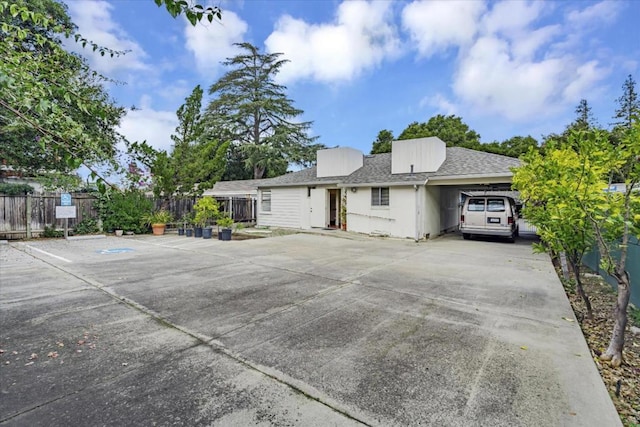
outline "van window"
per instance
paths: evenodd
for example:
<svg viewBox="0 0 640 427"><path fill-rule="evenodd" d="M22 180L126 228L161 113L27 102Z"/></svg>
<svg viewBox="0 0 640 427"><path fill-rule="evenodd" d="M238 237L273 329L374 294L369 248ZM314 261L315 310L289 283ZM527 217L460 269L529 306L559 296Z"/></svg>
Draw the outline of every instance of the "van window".
<svg viewBox="0 0 640 427"><path fill-rule="evenodd" d="M487 211L492 212L504 212L505 210L505 203L504 199L488 199L487 204Z"/></svg>
<svg viewBox="0 0 640 427"><path fill-rule="evenodd" d="M470 199L468 205L468 211L473 212L481 212L485 210L485 203L484 199Z"/></svg>

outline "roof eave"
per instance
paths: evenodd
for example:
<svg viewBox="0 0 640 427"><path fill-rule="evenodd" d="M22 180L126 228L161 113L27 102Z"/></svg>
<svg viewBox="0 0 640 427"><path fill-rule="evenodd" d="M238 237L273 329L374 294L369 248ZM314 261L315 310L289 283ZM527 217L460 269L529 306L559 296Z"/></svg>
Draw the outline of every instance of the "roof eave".
<svg viewBox="0 0 640 427"><path fill-rule="evenodd" d="M257 186L258 189L264 188L287 187L298 187L309 186L326 185L330 185L339 186L341 182L337 181L306 181L304 182L286 183L266 184L262 184Z"/></svg>

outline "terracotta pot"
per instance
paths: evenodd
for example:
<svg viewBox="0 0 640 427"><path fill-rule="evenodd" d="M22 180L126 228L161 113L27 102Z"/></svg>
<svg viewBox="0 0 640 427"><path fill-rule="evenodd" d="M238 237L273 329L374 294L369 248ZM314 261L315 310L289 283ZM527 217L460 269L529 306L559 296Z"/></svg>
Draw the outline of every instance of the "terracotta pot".
<svg viewBox="0 0 640 427"><path fill-rule="evenodd" d="M347 224L346 223L342 223L341 225L341 229L344 231L346 231L347 227Z"/></svg>
<svg viewBox="0 0 640 427"><path fill-rule="evenodd" d="M153 235L163 235L165 231L166 225L167 224L152 224Z"/></svg>

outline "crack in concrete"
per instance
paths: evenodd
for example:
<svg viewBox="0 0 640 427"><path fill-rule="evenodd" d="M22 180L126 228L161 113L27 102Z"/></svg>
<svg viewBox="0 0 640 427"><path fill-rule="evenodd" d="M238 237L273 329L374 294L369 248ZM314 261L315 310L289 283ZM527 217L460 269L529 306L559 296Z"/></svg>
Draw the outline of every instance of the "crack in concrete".
<svg viewBox="0 0 640 427"><path fill-rule="evenodd" d="M131 299L120 295L112 289L91 278L85 277L66 268L52 263L33 254L18 248L14 248L36 259L95 288L122 303L150 317L157 322L167 327L174 329L195 339L202 345L206 346L238 363L275 381L306 397L319 403L331 410L351 420L370 427L374 423L365 421L363 416L357 416L337 402L326 396L314 388L281 372L269 367L259 365L228 349L214 338L190 330L174 323L147 307ZM36 409L46 404L44 404L30 410ZM77 391L69 394L73 396Z"/></svg>

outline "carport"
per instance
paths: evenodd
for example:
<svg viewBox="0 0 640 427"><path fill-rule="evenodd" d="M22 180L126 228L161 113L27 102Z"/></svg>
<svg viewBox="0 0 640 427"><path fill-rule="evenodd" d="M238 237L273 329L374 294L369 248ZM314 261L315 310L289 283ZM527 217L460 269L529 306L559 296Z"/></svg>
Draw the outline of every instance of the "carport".
<svg viewBox="0 0 640 427"><path fill-rule="evenodd" d="M509 179L509 182L486 184L436 184L438 181L428 182L428 185L438 185L440 192L440 219L441 229L443 233L452 232L457 230L459 224L461 209L465 199L471 194L479 193L486 194L491 194L498 192L511 191L511 183Z"/></svg>

